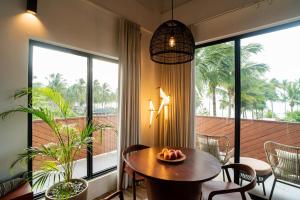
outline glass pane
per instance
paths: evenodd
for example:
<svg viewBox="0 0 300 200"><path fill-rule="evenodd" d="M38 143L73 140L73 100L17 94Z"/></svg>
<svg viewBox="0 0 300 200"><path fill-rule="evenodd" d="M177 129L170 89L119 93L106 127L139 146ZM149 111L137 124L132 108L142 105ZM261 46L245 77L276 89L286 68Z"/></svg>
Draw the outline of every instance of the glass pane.
<svg viewBox="0 0 300 200"><path fill-rule="evenodd" d="M225 164L229 158L233 157L234 137L234 103L235 83L234 42L228 42L197 49L196 48L195 85L195 119L196 147L202 150L207 151L217 158L222 164Z"/></svg>
<svg viewBox="0 0 300 200"><path fill-rule="evenodd" d="M73 111L67 120L62 119L58 112L54 114L58 123L73 125L80 129L86 124L86 99L87 67L87 58L59 51L33 46L33 88L49 87L61 93L66 100L70 102L70 105ZM32 141L34 147L39 147L42 145L47 145L58 142L57 138L46 123L39 119L33 117L32 128ZM81 177L86 176L87 167L86 156L86 150L83 150L75 157L76 163L73 177ZM57 106L52 103L46 98L42 98L37 94L33 92L33 108L43 107L52 110L57 109ZM33 173L37 173L41 168L42 162L50 158L39 157L33 160ZM53 184L53 180L51 178L45 185L44 189L35 190L34 192L42 191Z"/></svg>
<svg viewBox="0 0 300 200"><path fill-rule="evenodd" d="M93 118L94 122L103 125L107 127L102 130L94 133L93 156L93 172L98 172L117 165L117 151L118 110L118 64L97 59L93 59Z"/></svg>
<svg viewBox="0 0 300 200"><path fill-rule="evenodd" d="M269 163L264 147L264 142L271 141L286 145L290 145L296 147L300 147L300 112L299 107L300 101L300 62L299 58L300 44L300 26L283 30L247 38L241 41L242 48L241 85L241 94L242 98L241 109L241 156L254 158L251 162L264 163ZM296 156L300 153L291 148L284 148L274 145L273 149L266 148L273 154L270 164L274 163L273 168L277 175L286 173L286 178L292 180L300 180L299 173L298 160L292 158L288 159L280 157L279 150L284 150L283 154ZM272 199L297 199L300 194L299 190L293 187L280 183L275 186L274 194ZM274 174L265 180L266 195L269 197L274 178ZM262 184L256 186L254 193L261 196L264 196ZM268 172L262 174L262 177L268 177ZM287 169L294 166L294 169Z"/></svg>

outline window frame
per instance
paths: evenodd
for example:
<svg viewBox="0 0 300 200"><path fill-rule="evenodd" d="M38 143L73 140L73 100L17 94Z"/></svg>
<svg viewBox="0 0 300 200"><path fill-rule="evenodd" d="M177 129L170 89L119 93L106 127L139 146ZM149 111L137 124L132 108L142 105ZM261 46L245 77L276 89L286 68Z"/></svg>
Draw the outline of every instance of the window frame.
<svg viewBox="0 0 300 200"><path fill-rule="evenodd" d="M259 30L246 33L234 36L203 43L195 46L195 49L208 47L209 46L220 44L228 42L234 42L234 47L235 69L235 106L234 113L235 111L234 117L235 115L234 124L235 122L234 131L234 159L235 163L240 163L240 142L241 134L240 136L241 120L240 116L241 112L241 40L251 37L269 33L287 29L295 27L300 25L300 20L295 21L286 23ZM235 171L234 178L235 183L239 184L239 178L238 173L239 172ZM193 72L193 76L195 76L195 72ZM195 126L192 128L195 129ZM195 114L195 109L194 112Z"/></svg>
<svg viewBox="0 0 300 200"><path fill-rule="evenodd" d="M71 54L73 55L85 57L87 60L87 94L86 98L87 102L87 108L86 121L90 123L93 119L93 59L96 59L113 63L119 64L119 60L115 58L111 58L103 56L93 54L69 48L47 43L35 40L29 39L29 46L28 69L28 88L32 88L33 76L33 47L39 47ZM98 177L113 171L117 169L116 165L101 171L95 172L93 174L93 143L88 148L86 157L87 163L87 175L81 178L88 180ZM27 140L27 146L28 148L32 147L32 141L33 137L32 132L32 114L27 114L27 131L28 135ZM27 165L27 170L30 178L32 178L32 159L29 159ZM31 105L32 94L29 94L27 102L29 108L33 105ZM35 198L40 198L44 196L44 192L41 192L34 195Z"/></svg>

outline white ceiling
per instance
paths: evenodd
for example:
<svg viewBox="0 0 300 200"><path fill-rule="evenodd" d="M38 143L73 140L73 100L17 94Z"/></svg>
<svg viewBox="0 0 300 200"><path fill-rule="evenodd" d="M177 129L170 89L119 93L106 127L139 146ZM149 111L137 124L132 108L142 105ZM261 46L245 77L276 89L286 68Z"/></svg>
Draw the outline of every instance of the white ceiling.
<svg viewBox="0 0 300 200"><path fill-rule="evenodd" d="M118 15L122 16L139 24L147 30L154 31L161 22L170 19L171 15L171 0L85 0L91 2L96 5L106 9ZM270 1L268 0L174 0L174 18L181 21L186 24L190 25L206 19L212 18L221 14L252 5L259 2L264 1Z"/></svg>
<svg viewBox="0 0 300 200"><path fill-rule="evenodd" d="M136 0L137 2L141 4L148 9L149 9L153 11L158 12L162 14L170 10L171 10L171 1L173 0ZM174 8L178 7L188 2L193 1L191 0L174 0Z"/></svg>

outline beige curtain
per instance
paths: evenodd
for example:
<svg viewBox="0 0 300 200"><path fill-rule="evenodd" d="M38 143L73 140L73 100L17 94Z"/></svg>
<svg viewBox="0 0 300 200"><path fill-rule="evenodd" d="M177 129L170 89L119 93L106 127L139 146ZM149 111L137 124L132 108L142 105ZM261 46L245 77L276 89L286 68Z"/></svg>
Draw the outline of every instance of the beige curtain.
<svg viewBox="0 0 300 200"><path fill-rule="evenodd" d="M168 109L163 111L159 116L158 129L156 140L156 145L161 146L192 147L194 146L193 121L192 107L193 103L192 92L192 66L191 62L186 64L174 65L161 65L161 87L170 98L170 103L167 108Z"/></svg>
<svg viewBox="0 0 300 200"><path fill-rule="evenodd" d="M119 182L121 174L122 166L122 159L121 154L124 149L129 146L135 144L139 144L140 105L139 101L140 79L141 62L140 58L141 48L141 37L140 26L134 23L128 21L124 19L120 19L119 32L119 45L120 49L119 56L119 81L120 95L119 126L119 149L118 147L119 157L118 170L119 174L118 179L118 187L121 187Z"/></svg>

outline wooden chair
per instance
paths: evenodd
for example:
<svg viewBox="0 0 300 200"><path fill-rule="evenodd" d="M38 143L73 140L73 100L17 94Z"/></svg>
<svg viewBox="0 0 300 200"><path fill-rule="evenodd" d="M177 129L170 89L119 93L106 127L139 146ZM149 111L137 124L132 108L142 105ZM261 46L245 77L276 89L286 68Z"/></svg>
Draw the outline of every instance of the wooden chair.
<svg viewBox="0 0 300 200"><path fill-rule="evenodd" d="M122 171L120 183L120 188L122 188L124 176L124 172L128 174L129 177L132 177L133 193L133 199L135 200L136 198L136 182L139 182L145 179L141 176L136 174L125 162L125 158L131 153L137 151L149 148L149 146L148 146L137 144L138 145L133 145L126 148L122 153L122 157L123 161L122 166Z"/></svg>
<svg viewBox="0 0 300 200"><path fill-rule="evenodd" d="M219 136L201 135L197 135L197 141L196 145L199 149L208 153L212 155L216 158L218 159L221 164L222 165L226 165L224 164L228 163L229 159L234 156L234 148L231 148L230 145L229 137L227 136ZM224 182L225 180L225 176L224 171L222 168L223 180Z"/></svg>
<svg viewBox="0 0 300 200"><path fill-rule="evenodd" d="M230 165L225 165L221 167L225 170L227 176L228 182L215 181L211 181L203 183L202 187L203 195L203 200L241 200L239 199L246 200L251 199L249 194L246 192L254 188L256 184L256 174L255 172L250 166L242 164L228 164ZM238 170L240 172L247 174L252 177L252 180L247 185L241 186L232 182L231 179L228 169Z"/></svg>
<svg viewBox="0 0 300 200"><path fill-rule="evenodd" d="M124 200L124 198L123 191L121 190L119 190L115 192L104 198L103 200L110 200L116 197L119 197L120 200Z"/></svg>
<svg viewBox="0 0 300 200"><path fill-rule="evenodd" d="M266 141L268 142L265 142L264 147L267 159L270 165L271 165L272 171L274 175L274 180L269 198L271 200L274 190L276 182L278 182L291 186L295 187L300 189L300 147L291 146L278 143L270 141Z"/></svg>

